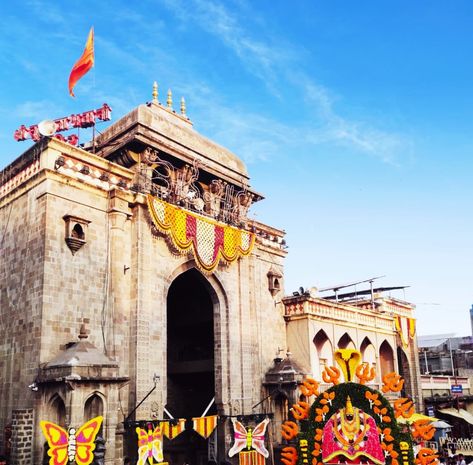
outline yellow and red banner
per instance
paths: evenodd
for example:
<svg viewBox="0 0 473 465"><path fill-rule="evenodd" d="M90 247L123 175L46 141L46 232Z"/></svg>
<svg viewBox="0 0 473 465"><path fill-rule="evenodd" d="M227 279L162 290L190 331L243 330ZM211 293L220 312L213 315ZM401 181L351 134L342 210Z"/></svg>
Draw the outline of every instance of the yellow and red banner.
<svg viewBox="0 0 473 465"><path fill-rule="evenodd" d="M186 419L179 419L177 420L173 420L165 421L161 422L159 426L160 426L162 434L171 440L175 438L185 430Z"/></svg>
<svg viewBox="0 0 473 465"><path fill-rule="evenodd" d="M205 439L206 439L212 434L215 429L217 425L218 417L216 414L211 416L192 418L193 425L193 429L200 435Z"/></svg>
<svg viewBox="0 0 473 465"><path fill-rule="evenodd" d="M415 324L416 320L413 318L404 317L396 315L394 319L395 323L395 327L400 337L403 347L407 348L411 339L415 337L416 328Z"/></svg>
<svg viewBox="0 0 473 465"><path fill-rule="evenodd" d="M211 273L215 270L221 260L231 263L238 259L251 253L255 240L254 234L248 231L230 226L180 208L148 194L148 208L154 224L159 231L170 236L174 245L181 253L192 252L199 268L204 272Z"/></svg>
<svg viewBox="0 0 473 465"><path fill-rule="evenodd" d="M74 97L73 89L78 81L93 67L94 63L94 31L93 26L89 32L85 47L83 52L81 56L78 60L74 65L71 71L69 78L68 86L70 95Z"/></svg>

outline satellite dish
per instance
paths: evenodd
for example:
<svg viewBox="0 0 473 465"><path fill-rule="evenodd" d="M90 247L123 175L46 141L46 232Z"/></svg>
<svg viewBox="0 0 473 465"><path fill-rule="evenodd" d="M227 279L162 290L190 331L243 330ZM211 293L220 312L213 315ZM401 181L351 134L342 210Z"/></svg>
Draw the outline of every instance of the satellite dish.
<svg viewBox="0 0 473 465"><path fill-rule="evenodd" d="M39 123L38 124L38 129L39 133L43 136L51 136L55 134L56 132L56 124L54 121L50 120L44 120Z"/></svg>
<svg viewBox="0 0 473 465"><path fill-rule="evenodd" d="M316 287L310 287L308 290L310 297L314 298L318 296L318 288Z"/></svg>

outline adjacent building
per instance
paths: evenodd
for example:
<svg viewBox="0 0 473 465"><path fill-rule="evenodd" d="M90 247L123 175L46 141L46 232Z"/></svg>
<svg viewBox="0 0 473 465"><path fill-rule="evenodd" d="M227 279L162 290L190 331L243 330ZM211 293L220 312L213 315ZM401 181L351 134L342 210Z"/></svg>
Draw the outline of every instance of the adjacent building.
<svg viewBox="0 0 473 465"><path fill-rule="evenodd" d="M470 438L473 431L473 394L472 390L473 374L473 336L456 337L452 334L444 334L419 337L419 358L421 370L421 381L426 411L430 415L447 420L452 427L451 436L458 438Z"/></svg>

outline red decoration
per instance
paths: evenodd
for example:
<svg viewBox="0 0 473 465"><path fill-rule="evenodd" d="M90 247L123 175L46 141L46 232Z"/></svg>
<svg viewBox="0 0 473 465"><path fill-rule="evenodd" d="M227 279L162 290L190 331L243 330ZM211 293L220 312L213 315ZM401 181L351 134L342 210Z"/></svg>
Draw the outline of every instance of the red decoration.
<svg viewBox="0 0 473 465"><path fill-rule="evenodd" d="M101 108L84 112L79 114L72 115L54 120L56 132L60 132L75 128L87 128L95 125L96 120L105 121L109 121L111 118L111 107L107 104L105 102ZM13 133L16 141L23 141L29 138L36 142L42 138L37 125L34 125L29 127L23 125ZM70 136L67 138L55 136L61 140L65 140L73 145L76 145L77 141L73 142L77 136Z"/></svg>

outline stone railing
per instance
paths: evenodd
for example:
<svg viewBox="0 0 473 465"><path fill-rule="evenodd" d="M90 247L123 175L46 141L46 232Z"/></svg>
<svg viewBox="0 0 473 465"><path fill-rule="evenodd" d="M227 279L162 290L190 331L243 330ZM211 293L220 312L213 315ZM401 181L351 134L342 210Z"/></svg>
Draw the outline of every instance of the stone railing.
<svg viewBox="0 0 473 465"><path fill-rule="evenodd" d="M388 331L393 331L393 321L391 315L375 314L374 311L361 309L353 306L334 303L320 299L316 299L308 297L303 297L303 299L296 299L290 298L284 300L285 308L285 316L290 317L294 315L311 315L323 317L328 320L345 321L349 321L359 325L375 329L382 329Z"/></svg>

